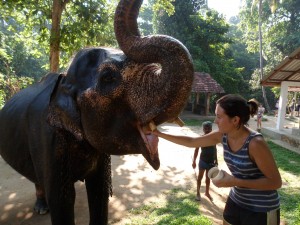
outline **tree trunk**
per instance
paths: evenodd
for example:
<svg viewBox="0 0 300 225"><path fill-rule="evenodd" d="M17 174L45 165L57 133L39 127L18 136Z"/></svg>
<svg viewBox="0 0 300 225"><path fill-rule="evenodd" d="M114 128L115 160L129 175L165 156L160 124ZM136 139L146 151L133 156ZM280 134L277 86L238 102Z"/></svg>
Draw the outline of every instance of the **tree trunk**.
<svg viewBox="0 0 300 225"><path fill-rule="evenodd" d="M61 16L66 4L70 1L68 0L64 0L66 1L60 0L53 0L52 15L52 25L50 33L50 71L53 72L58 72L59 68L59 64L60 56L59 58L60 52L60 32Z"/></svg>
<svg viewBox="0 0 300 225"><path fill-rule="evenodd" d="M206 96L205 101L206 101L205 105L206 103L205 112L205 116L208 116L209 115L210 107L210 101L211 93L207 93Z"/></svg>
<svg viewBox="0 0 300 225"><path fill-rule="evenodd" d="M261 25L262 7L262 0L259 0L259 37L260 55L260 81L262 80L263 76L263 64L262 47L262 36ZM270 107L268 103L264 86L261 85L262 93L264 101L265 107L269 113L271 111Z"/></svg>

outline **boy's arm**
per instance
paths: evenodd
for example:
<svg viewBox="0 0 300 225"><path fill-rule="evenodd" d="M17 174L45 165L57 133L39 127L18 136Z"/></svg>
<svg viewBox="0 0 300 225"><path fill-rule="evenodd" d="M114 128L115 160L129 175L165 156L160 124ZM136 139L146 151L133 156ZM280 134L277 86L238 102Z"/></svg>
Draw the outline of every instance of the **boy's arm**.
<svg viewBox="0 0 300 225"><path fill-rule="evenodd" d="M199 147L195 148L194 152L193 161L195 162L198 155L199 149Z"/></svg>
<svg viewBox="0 0 300 225"><path fill-rule="evenodd" d="M217 151L217 147L215 145L215 164L218 165Z"/></svg>
<svg viewBox="0 0 300 225"><path fill-rule="evenodd" d="M196 166L196 159L199 151L199 147L197 147L196 149L195 147L193 159L192 166L194 169Z"/></svg>

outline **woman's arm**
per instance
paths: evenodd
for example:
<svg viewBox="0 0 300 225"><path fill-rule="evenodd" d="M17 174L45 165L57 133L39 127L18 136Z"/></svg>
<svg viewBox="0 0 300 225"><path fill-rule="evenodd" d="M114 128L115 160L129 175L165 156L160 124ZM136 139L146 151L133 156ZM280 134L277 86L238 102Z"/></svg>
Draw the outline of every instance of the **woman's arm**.
<svg viewBox="0 0 300 225"><path fill-rule="evenodd" d="M221 142L222 136L222 134L220 132L216 131L210 132L209 134L197 137L181 136L176 135L172 135L160 132L159 130L155 130L151 132L154 134L171 142L188 147L195 147L193 148L199 147L203 147L215 145Z"/></svg>
<svg viewBox="0 0 300 225"><path fill-rule="evenodd" d="M281 187L282 183L281 177L274 159L272 154L267 144L262 137L256 137L251 140L249 147L249 153L252 160L256 163L258 167L264 175L264 177L258 179L250 180L251 179L245 180L236 178L226 173L224 179L218 181L213 183L219 187L230 187L234 186L264 190L275 190Z"/></svg>

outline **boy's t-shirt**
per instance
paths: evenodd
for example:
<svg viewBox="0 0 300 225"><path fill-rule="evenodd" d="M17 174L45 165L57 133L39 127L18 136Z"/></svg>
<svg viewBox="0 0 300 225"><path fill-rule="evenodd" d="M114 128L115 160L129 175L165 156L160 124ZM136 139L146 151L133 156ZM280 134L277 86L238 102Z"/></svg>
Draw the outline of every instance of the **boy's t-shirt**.
<svg viewBox="0 0 300 225"><path fill-rule="evenodd" d="M205 147L201 147L201 149L200 160L201 160L207 163L214 163L216 158L217 151L216 146L209 146Z"/></svg>

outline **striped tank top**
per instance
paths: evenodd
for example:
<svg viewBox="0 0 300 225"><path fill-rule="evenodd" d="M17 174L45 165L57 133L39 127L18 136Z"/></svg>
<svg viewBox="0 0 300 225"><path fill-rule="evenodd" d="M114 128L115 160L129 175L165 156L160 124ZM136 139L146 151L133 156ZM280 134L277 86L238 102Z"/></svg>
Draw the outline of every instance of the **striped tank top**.
<svg viewBox="0 0 300 225"><path fill-rule="evenodd" d="M265 176L259 169L255 163L250 159L249 154L249 144L252 138L257 136L261 136L261 134L256 132L251 132L241 149L234 153L230 148L228 144L227 135L224 133L222 142L224 150L224 159L227 165L233 176L242 179L257 179ZM236 204L243 208L256 212L267 212L276 209L278 209L280 205L278 192L275 190L262 190L245 188L237 187L236 186L231 188L229 196Z"/></svg>

